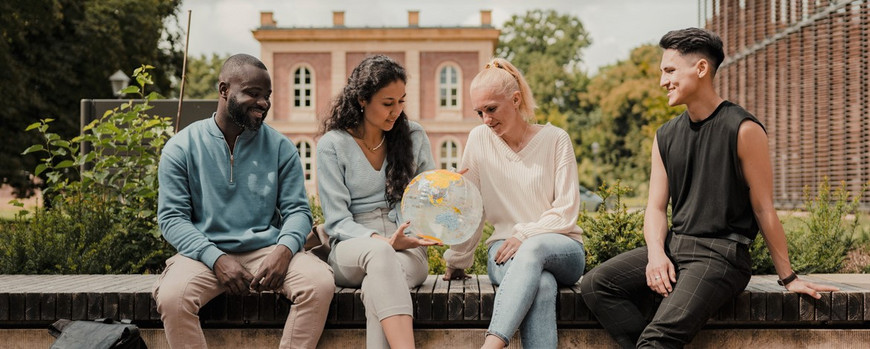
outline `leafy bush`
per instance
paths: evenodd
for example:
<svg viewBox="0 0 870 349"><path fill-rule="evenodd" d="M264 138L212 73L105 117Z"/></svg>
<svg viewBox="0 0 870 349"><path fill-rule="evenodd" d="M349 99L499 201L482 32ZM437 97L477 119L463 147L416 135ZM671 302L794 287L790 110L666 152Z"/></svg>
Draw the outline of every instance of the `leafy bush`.
<svg viewBox="0 0 870 349"><path fill-rule="evenodd" d="M317 197L312 195L313 196L309 196L309 205L311 212L314 225L322 225L325 221L323 214L322 208L320 205Z"/></svg>
<svg viewBox="0 0 870 349"><path fill-rule="evenodd" d="M580 214L579 225L584 231L584 244L586 251L586 271L619 254L645 245L643 234L643 227L644 213L641 209L630 213L627 206L623 201L623 197L631 192L631 188L622 185L618 180L615 185L608 186L605 182L599 189L598 194L607 202L613 201L614 210L608 210L606 205L601 205L596 214L591 214L585 210Z"/></svg>
<svg viewBox="0 0 870 349"><path fill-rule="evenodd" d="M853 247L859 226L859 221L857 213L861 198L867 189L866 184L860 193L850 193L846 188L845 182L841 182L839 187L832 191L827 176L819 184L814 197L809 187L804 187L804 205L808 215L800 219L801 223L798 228L786 232L792 268L799 273L832 273L840 270L849 250ZM754 242L750 251L753 257L753 274L771 274L776 272L760 233Z"/></svg>
<svg viewBox="0 0 870 349"><path fill-rule="evenodd" d="M144 95L145 86L153 84L149 66L142 66L133 72L138 86L129 86L121 92L138 94L145 102L137 105L131 101L106 112L103 116L84 127L82 134L67 141L49 130L51 118L29 125L26 131L37 130L45 143L28 147L23 154L37 153L44 156L34 172L37 176L45 171L47 177L45 193L47 209L39 208L32 214L24 210L12 221L4 223L2 238L10 243L0 245L0 273L128 273L155 272L162 268L163 261L174 253L174 249L161 238L156 219L159 153L172 131L172 120L146 114L152 107L148 102L160 97L155 93ZM84 155L79 150L88 146L92 149Z"/></svg>
<svg viewBox="0 0 870 349"><path fill-rule="evenodd" d="M476 247L474 253L474 261L472 267L465 271L469 274L487 274L487 261L488 255L487 246L485 242L493 233L493 226L487 223L484 227L480 241ZM443 275L446 270L446 262L443 257L444 252L448 249L448 246L428 246L429 270L429 275Z"/></svg>

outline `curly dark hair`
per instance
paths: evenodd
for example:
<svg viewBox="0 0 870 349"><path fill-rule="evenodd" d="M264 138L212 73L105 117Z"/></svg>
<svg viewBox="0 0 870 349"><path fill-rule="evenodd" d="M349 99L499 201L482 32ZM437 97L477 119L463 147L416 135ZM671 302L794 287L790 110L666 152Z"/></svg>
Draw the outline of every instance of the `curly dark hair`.
<svg viewBox="0 0 870 349"><path fill-rule="evenodd" d="M321 133L333 130L353 130L363 124L364 116L359 100L370 102L374 94L391 83L398 81L407 82L405 69L393 59L383 55L368 56L354 69L348 79L347 84L339 95L333 100L328 113L322 124ZM385 141L387 156L385 199L391 207L401 200L404 189L414 174L415 170L415 161L407 116L403 110L390 131L385 132Z"/></svg>

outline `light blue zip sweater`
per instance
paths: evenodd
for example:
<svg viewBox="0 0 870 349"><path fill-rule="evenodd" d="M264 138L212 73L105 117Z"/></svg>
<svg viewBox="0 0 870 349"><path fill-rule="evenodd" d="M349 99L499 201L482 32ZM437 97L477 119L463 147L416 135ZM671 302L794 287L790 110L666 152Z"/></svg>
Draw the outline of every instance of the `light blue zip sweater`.
<svg viewBox="0 0 870 349"><path fill-rule="evenodd" d="M301 249L312 226L312 219L305 190L303 173L297 149L289 139L265 124L256 132L246 130L238 136L232 153L213 117L195 122L171 138L163 149L158 172L159 176L158 222L163 235L182 255L202 262L211 268L222 254L246 252L277 244L285 245L295 254Z"/></svg>

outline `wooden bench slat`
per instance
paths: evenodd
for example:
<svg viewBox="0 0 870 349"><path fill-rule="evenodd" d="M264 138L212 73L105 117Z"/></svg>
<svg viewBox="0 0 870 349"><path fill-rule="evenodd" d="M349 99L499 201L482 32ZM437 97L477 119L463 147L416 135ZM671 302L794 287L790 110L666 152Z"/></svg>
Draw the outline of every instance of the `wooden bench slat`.
<svg viewBox="0 0 870 349"><path fill-rule="evenodd" d="M478 279L481 292L481 319L485 321L490 321L493 312L494 306L494 296L498 286L492 284L491 281L487 275L480 275Z"/></svg>
<svg viewBox="0 0 870 349"><path fill-rule="evenodd" d="M580 296L575 293L573 289L570 287L560 287L557 292L558 292L556 301L557 311L556 315L558 320L567 321L574 321L575 307L574 305L575 297Z"/></svg>
<svg viewBox="0 0 870 349"><path fill-rule="evenodd" d="M783 321L796 321L801 320L801 311L800 298L798 294L794 293L783 293Z"/></svg>
<svg viewBox="0 0 870 349"><path fill-rule="evenodd" d="M454 280L446 282L448 291L447 300L447 320L455 321L464 319L464 310L465 280ZM434 276L439 279L443 279L434 274Z"/></svg>
<svg viewBox="0 0 870 349"><path fill-rule="evenodd" d="M24 320L31 321L36 320L40 320L41 293L29 293L25 295L25 315Z"/></svg>
<svg viewBox="0 0 870 349"><path fill-rule="evenodd" d="M433 320L432 303L432 295L434 288L436 275L434 278L431 274L422 285L417 288L416 293L416 312L417 316L415 319L423 321Z"/></svg>
<svg viewBox="0 0 870 349"><path fill-rule="evenodd" d="M353 295L353 320L356 322L365 322L366 318L365 317L365 309L364 304L362 299L363 293L361 289L355 289Z"/></svg>
<svg viewBox="0 0 870 349"><path fill-rule="evenodd" d="M849 321L856 321L865 320L863 310L865 306L864 299L864 294L851 292L847 293L848 299L847 304L848 302L847 319Z"/></svg>
<svg viewBox="0 0 870 349"><path fill-rule="evenodd" d="M432 293L432 306L433 320L438 320L443 321L448 319L448 303L449 281L445 281L440 278L429 276L435 280L434 287Z"/></svg>
<svg viewBox="0 0 870 349"><path fill-rule="evenodd" d="M577 284L570 286L576 295L574 301L574 320L578 321L587 322L593 320L593 317L584 300L583 301L581 289L579 281Z"/></svg>
<svg viewBox="0 0 870 349"><path fill-rule="evenodd" d="M480 307L480 289L478 275L472 275L472 277L463 281L464 292L463 301L464 305L463 312L463 320L481 320Z"/></svg>
<svg viewBox="0 0 870 349"><path fill-rule="evenodd" d="M56 295L56 304L55 302L56 310L55 315L57 319L70 319L72 315L72 295L67 293L60 293ZM131 316L131 319L135 318L135 316Z"/></svg>
<svg viewBox="0 0 870 349"><path fill-rule="evenodd" d="M134 310L134 319L150 319L150 307L151 295L143 292L139 292L134 294L134 303L135 301Z"/></svg>
<svg viewBox="0 0 870 349"><path fill-rule="evenodd" d="M126 318L152 326L160 326L159 317L150 290L157 276L150 275L0 275L0 325L19 327L36 326L41 328L59 318L90 319L109 317L117 319ZM870 325L870 275L836 275L800 276L810 281L835 285L841 289L837 292L823 292L820 300L788 292L777 284L775 275L754 275L743 293L719 309L709 323L715 326L794 326L810 327ZM414 308L415 326L435 328L449 326L485 327L491 318L497 286L492 285L487 275L474 275L468 280L442 281L440 275L430 275L423 284L410 290ZM221 295L210 302L199 312L204 326L282 326L292 305L281 295L269 292L241 297ZM365 325L365 310L360 289L337 287L329 309L328 326L334 325L358 327ZM598 326L585 304L578 284L560 287L557 298L557 318L561 326L574 327ZM649 302L661 301L651 296Z"/></svg>
<svg viewBox="0 0 870 349"><path fill-rule="evenodd" d="M870 321L870 292L863 294L863 302L864 306L863 315L863 320L866 321ZM10 300L11 302L11 297Z"/></svg>
<svg viewBox="0 0 870 349"><path fill-rule="evenodd" d="M243 323L244 319L244 301L241 295L231 295L225 294L226 302L226 322L231 323L237 323L235 324Z"/></svg>
<svg viewBox="0 0 870 349"><path fill-rule="evenodd" d="M0 321L5 321L9 320L10 309L9 298L9 294L7 293L0 293Z"/></svg>
<svg viewBox="0 0 870 349"><path fill-rule="evenodd" d="M819 292L820 298L818 299L814 299L815 307L815 320L820 321L828 321L832 319L832 292Z"/></svg>
<svg viewBox="0 0 870 349"><path fill-rule="evenodd" d="M808 295L798 294L799 304L800 317L799 319L803 321L814 321L816 313L815 308L815 299Z"/></svg>
<svg viewBox="0 0 870 349"><path fill-rule="evenodd" d="M783 321L783 292L772 292L765 294L766 298L766 320L771 321Z"/></svg>
<svg viewBox="0 0 870 349"><path fill-rule="evenodd" d="M242 296L243 306L243 322L247 324L247 323L256 322L258 319L258 313L260 308L259 303L260 299L260 295L256 294L250 294Z"/></svg>
<svg viewBox="0 0 870 349"><path fill-rule="evenodd" d="M337 311L338 309L337 320L339 322L349 322L353 320L353 295L354 289L346 288L342 288L333 296L337 301Z"/></svg>
<svg viewBox="0 0 870 349"><path fill-rule="evenodd" d="M119 293L107 293L103 295L103 318L110 318L118 320L119 306Z"/></svg>
<svg viewBox="0 0 870 349"><path fill-rule="evenodd" d="M135 308L135 301L134 294L129 292L119 293L118 306L118 319L132 319L135 315L134 306Z"/></svg>

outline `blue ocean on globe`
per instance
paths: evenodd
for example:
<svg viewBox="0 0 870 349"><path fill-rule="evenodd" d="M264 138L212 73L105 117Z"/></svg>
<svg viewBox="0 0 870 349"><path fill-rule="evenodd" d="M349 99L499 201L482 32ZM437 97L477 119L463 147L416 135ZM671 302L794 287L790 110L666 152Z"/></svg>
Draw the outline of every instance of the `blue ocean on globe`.
<svg viewBox="0 0 870 349"><path fill-rule="evenodd" d="M459 244L471 238L481 223L482 217L482 200L479 191L474 184L468 181L461 175L455 172L444 170L430 170L420 174L411 180L405 189L401 203L401 210L403 218L411 222L411 230L418 235L427 235L438 239L447 245Z"/></svg>

